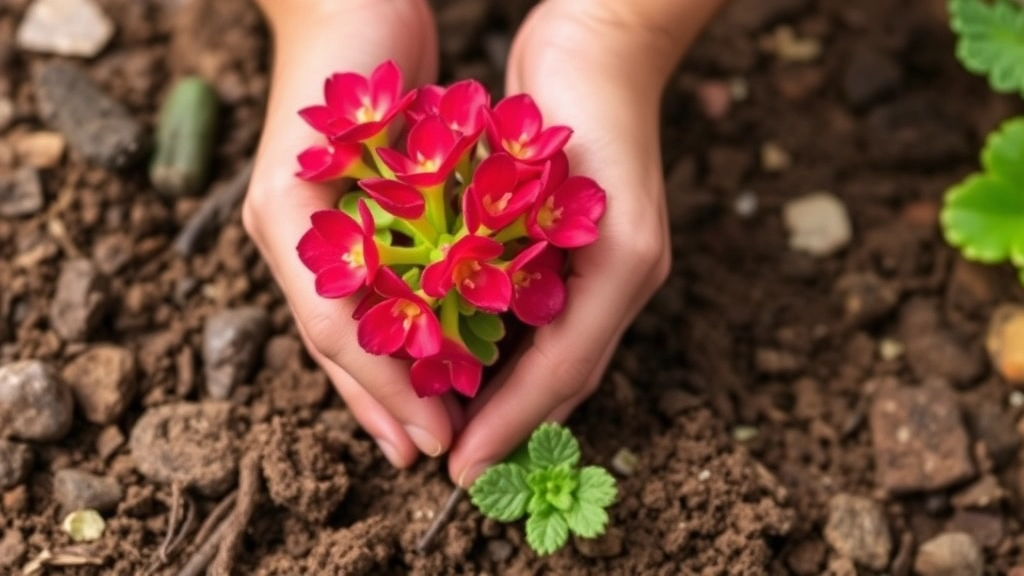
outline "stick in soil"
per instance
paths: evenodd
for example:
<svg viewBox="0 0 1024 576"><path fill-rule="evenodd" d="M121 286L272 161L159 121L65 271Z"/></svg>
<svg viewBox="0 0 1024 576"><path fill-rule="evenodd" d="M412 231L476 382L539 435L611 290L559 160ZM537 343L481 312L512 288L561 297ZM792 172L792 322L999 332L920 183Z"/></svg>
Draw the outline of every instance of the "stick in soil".
<svg viewBox="0 0 1024 576"><path fill-rule="evenodd" d="M425 553L429 549L441 530L450 520L454 513L455 509L465 494L465 490L457 486L453 490L444 506L439 513L435 516L434 520L428 529L420 539L417 544L416 550L420 553Z"/></svg>
<svg viewBox="0 0 1024 576"><path fill-rule="evenodd" d="M229 526L220 541L216 557L207 573L212 576L230 576L232 571L235 559L252 516L261 485L261 454L255 450L250 450L243 458L240 465L239 482L239 494L233 514L224 521Z"/></svg>
<svg viewBox="0 0 1024 576"><path fill-rule="evenodd" d="M200 576L212 560L217 551L221 538L229 523L227 519L235 504L238 494L237 489L224 497L210 513L204 521L193 540L198 546L195 552L178 573L178 576Z"/></svg>
<svg viewBox="0 0 1024 576"><path fill-rule="evenodd" d="M230 216L235 207L240 203L246 192L252 171L252 160L249 160L231 180L215 189L202 203L197 210L184 225L175 239L173 245L177 252L186 257L190 256L196 253L202 243L217 230L221 228Z"/></svg>
<svg viewBox="0 0 1024 576"><path fill-rule="evenodd" d="M190 530L195 516L195 502L184 491L179 483L173 483L172 488L172 496L171 509L169 513L166 535L157 554L151 561L144 573L147 576L154 574L169 563L178 547Z"/></svg>

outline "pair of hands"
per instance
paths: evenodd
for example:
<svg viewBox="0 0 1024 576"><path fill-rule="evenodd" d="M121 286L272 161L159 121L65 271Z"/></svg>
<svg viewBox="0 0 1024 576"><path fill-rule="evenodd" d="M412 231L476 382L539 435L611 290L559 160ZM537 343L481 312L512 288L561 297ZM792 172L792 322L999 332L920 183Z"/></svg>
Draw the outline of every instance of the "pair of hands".
<svg viewBox="0 0 1024 576"><path fill-rule="evenodd" d="M515 358L465 406L452 396L418 399L410 385L407 368L399 360L369 355L355 342L354 299L328 300L316 295L312 276L296 256L296 243L308 227L311 212L334 207L343 191L335 186L310 184L294 177L296 154L319 139L296 114L300 108L320 101L324 78L337 71L368 73L386 58L396 60L411 87L437 81L437 50L433 19L425 0L261 0L261 5L273 30L276 44L271 93L264 130L243 212L244 225L265 258L289 302L300 333L313 358L324 369L363 428L373 436L389 461L399 468L412 464L421 452L432 458L450 450L449 473L455 482L466 488L487 466L504 458L542 421L563 419L595 390L624 330L667 276L671 260L658 135L660 95L665 81L686 42L675 46L665 36L599 8L599 1L549 0L535 8L517 34L508 61L506 86L509 94L529 92L541 108L547 124L566 124L576 130L566 149L575 172L593 177L607 190L608 206L598 242L572 254L566 310L551 324L535 331Z"/></svg>

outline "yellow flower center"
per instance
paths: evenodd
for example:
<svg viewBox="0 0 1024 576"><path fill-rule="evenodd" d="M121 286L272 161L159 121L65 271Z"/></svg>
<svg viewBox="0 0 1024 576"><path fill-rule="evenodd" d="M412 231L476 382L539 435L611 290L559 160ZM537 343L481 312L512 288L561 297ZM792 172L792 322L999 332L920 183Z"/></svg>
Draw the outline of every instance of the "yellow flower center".
<svg viewBox="0 0 1024 576"><path fill-rule="evenodd" d="M483 206L488 213L493 216L499 214L507 209L507 208L512 196L512 192L506 192L497 199L492 201L491 196L485 196L483 200Z"/></svg>
<svg viewBox="0 0 1024 576"><path fill-rule="evenodd" d="M553 197L548 197L545 202L539 210L537 216L537 222L540 227L545 228L549 228L562 217L563 209L562 207L555 209Z"/></svg>
<svg viewBox="0 0 1024 576"><path fill-rule="evenodd" d="M364 251L362 246L354 246L342 256L342 260L348 264L352 268L356 268L365 266L365 260Z"/></svg>
<svg viewBox="0 0 1024 576"><path fill-rule="evenodd" d="M456 265L453 271L453 279L455 284L473 289L476 285L472 278L481 268L480 262L474 260L467 260Z"/></svg>
<svg viewBox="0 0 1024 576"><path fill-rule="evenodd" d="M504 140L503 143L505 149L514 157L521 159L525 157L529 153L529 149L527 145L528 139L527 135L523 133L518 140Z"/></svg>
<svg viewBox="0 0 1024 576"><path fill-rule="evenodd" d="M422 312L419 306L410 301L400 299L393 305L392 314L396 317L403 317L402 323L404 330L409 330L411 325Z"/></svg>

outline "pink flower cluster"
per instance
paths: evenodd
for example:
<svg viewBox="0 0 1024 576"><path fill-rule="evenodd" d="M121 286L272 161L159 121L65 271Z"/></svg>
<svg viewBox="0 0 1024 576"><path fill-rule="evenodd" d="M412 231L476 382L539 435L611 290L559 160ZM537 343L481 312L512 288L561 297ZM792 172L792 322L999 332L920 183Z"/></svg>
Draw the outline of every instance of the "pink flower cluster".
<svg viewBox="0 0 1024 576"><path fill-rule="evenodd" d="M334 74L325 81L325 103L300 110L301 117L326 138L326 143L300 152L298 177L315 182L354 178L359 189L343 195L336 210L317 211L297 248L300 259L316 276L316 292L326 298L362 297L353 317L358 320L358 342L367 352L411 360L410 379L419 396L439 395L451 389L473 397L480 386L483 367L497 361L497 345L506 332L502 315L509 311L527 325L538 326L551 322L565 306L566 291L562 276L566 250L584 246L598 239L597 224L605 210L605 193L593 179L570 175L564 148L572 133L566 126L544 126L539 109L528 95L509 96L493 106L483 85L470 79L445 87L430 85L403 94L401 72L390 60L378 66L368 78L351 72ZM404 136L404 148L390 147L394 136Z"/></svg>

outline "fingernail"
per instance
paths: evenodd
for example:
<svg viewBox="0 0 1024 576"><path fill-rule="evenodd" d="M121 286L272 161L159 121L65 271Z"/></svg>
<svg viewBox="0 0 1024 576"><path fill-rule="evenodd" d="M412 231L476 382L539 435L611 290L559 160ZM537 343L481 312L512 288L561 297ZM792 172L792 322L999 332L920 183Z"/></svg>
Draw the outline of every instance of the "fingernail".
<svg viewBox="0 0 1024 576"><path fill-rule="evenodd" d="M400 454L395 445L388 441L381 438L375 438L376 443L384 455L392 465L399 468L403 467L403 463L400 457Z"/></svg>
<svg viewBox="0 0 1024 576"><path fill-rule="evenodd" d="M464 489L469 489L472 482L484 472L488 466L485 464L475 464L465 468L458 478L457 482L458 486Z"/></svg>
<svg viewBox="0 0 1024 576"><path fill-rule="evenodd" d="M424 429L414 425L406 425L404 428L412 441L419 449L423 453L430 457L436 457L440 455L442 451L442 447L441 443Z"/></svg>

